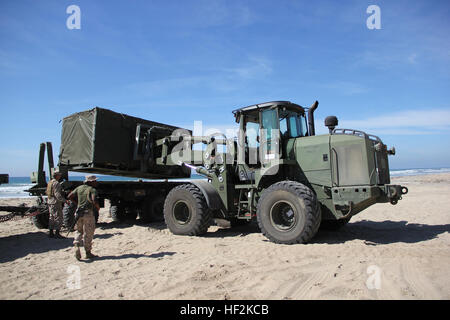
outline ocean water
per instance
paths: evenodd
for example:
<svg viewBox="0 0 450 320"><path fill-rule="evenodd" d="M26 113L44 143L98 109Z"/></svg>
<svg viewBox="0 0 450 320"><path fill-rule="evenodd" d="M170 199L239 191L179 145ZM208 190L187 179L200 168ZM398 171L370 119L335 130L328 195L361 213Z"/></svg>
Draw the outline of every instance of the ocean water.
<svg viewBox="0 0 450 320"><path fill-rule="evenodd" d="M391 170L390 173L391 177L400 176L413 176L417 175L434 174L445 173L450 172L450 168L420 168L416 169L399 169Z"/></svg>
<svg viewBox="0 0 450 320"><path fill-rule="evenodd" d="M24 191L34 186L32 185L29 177L9 177L9 183L0 185L0 198L26 198L30 197L28 193ZM431 174L436 174L441 173L450 172L450 168L413 168L411 169L392 169L390 172L391 177L406 176L420 175ZM108 176L104 176L98 175L99 181L134 181L139 180L134 178L120 177ZM79 181L83 181L85 177L79 176L70 176L71 180ZM192 179L204 179L204 177L196 174L192 174ZM185 180L184 178L179 180Z"/></svg>

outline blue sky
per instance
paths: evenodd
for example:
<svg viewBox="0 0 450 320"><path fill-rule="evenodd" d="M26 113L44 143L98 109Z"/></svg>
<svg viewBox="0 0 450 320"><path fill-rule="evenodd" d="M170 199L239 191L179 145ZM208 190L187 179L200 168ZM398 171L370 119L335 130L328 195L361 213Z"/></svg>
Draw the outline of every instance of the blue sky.
<svg viewBox="0 0 450 320"><path fill-rule="evenodd" d="M203 128L225 129L235 125L231 111L239 107L272 100L288 100L307 107L318 99L320 105L316 112L316 132L327 133L322 120L329 115L337 115L340 127L360 129L379 136L387 145L396 147L397 155L390 157L391 168L450 167L450 1L227 1L223 0L177 1L61 1L45 1L1 0L0 5L0 151L0 172L16 176L27 176L36 169L39 142L53 141L56 158L59 148L60 120L67 115L99 106L138 117L191 128L195 121L203 121ZM381 30L369 30L366 25L368 5L377 4L381 11ZM69 5L79 5L81 12L81 30L66 28L67 10Z"/></svg>

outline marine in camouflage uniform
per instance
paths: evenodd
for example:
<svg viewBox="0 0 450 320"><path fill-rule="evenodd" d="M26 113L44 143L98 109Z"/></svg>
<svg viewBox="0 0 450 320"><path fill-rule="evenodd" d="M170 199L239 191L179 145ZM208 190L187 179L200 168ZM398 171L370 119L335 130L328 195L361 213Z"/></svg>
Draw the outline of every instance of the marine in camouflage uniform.
<svg viewBox="0 0 450 320"><path fill-rule="evenodd" d="M62 176L60 172L54 172L52 180L48 183L46 193L48 197L49 217L49 237L54 238L63 238L60 234L60 230L63 223L63 214L62 209L64 204L66 200L64 196L60 182ZM55 230L55 233L52 231Z"/></svg>
<svg viewBox="0 0 450 320"><path fill-rule="evenodd" d="M96 176L87 176L84 184L78 187L69 194L69 199L73 200L77 199L77 212L79 213L79 217L75 226L75 230L76 230L74 242L75 250L75 256L79 261L81 258L80 247L84 246L86 254L86 258L91 259L98 257L91 253L92 247L92 242L95 230L95 220L94 209L99 210L99 205L97 199L97 192L95 186L97 185Z"/></svg>

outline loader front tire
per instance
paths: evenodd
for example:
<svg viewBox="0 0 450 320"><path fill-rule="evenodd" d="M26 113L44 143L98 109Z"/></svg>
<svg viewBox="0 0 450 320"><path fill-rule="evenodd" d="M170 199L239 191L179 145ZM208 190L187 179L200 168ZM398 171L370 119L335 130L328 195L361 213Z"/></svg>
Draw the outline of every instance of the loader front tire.
<svg viewBox="0 0 450 320"><path fill-rule="evenodd" d="M191 184L184 184L173 188L168 194L164 203L164 219L167 226L172 233L178 235L187 235L194 236L206 233L211 223L211 211L207 205L205 197L199 188Z"/></svg>
<svg viewBox="0 0 450 320"><path fill-rule="evenodd" d="M272 242L284 244L307 243L313 238L318 231L321 219L321 214L320 205L314 192L306 186L298 182L292 181L281 181L272 185L264 190L258 202L257 209L257 217L258 225L263 234Z"/></svg>

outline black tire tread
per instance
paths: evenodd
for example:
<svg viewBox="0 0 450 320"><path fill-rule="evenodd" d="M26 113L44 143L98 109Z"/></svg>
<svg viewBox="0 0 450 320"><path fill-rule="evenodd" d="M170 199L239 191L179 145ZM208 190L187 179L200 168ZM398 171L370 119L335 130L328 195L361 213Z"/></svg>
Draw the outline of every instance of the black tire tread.
<svg viewBox="0 0 450 320"><path fill-rule="evenodd" d="M307 243L316 235L321 223L321 214L320 205L313 191L305 185L295 181L281 181L276 183L275 183L263 191L257 205L257 212L261 211L262 200L267 195L276 190L285 190L293 193L300 198L302 198L307 209L307 212L312 213L306 215L305 227L302 236L290 241L280 241L270 234L264 227L259 215L257 213L257 219L258 225L263 234L271 241L277 243L288 244Z"/></svg>
<svg viewBox="0 0 450 320"><path fill-rule="evenodd" d="M63 223L64 227L68 228L72 227L75 217L75 213L77 206L74 202L72 202L69 204L65 203L63 207Z"/></svg>
<svg viewBox="0 0 450 320"><path fill-rule="evenodd" d="M49 212L48 205L46 204L41 206L44 208L42 209L40 214L36 215L37 216L32 216L31 220L32 220L34 225L39 229L48 229L49 223ZM37 202L38 207L40 203L41 202Z"/></svg>
<svg viewBox="0 0 450 320"><path fill-rule="evenodd" d="M141 210L139 216L142 221L149 222L164 222L164 213L163 215L164 207L164 202L165 198L162 194L152 198L145 199L141 206ZM158 210L159 208L159 204L162 204L162 212Z"/></svg>
<svg viewBox="0 0 450 320"><path fill-rule="evenodd" d="M198 212L198 218L194 220L192 225L187 233L183 233L183 235L188 235L193 236L200 235L206 233L208 229L211 224L212 217L211 216L211 211L207 205L206 200L203 194L199 188L192 184L184 184L176 187L171 190L167 196L164 205L164 219L166 224L170 230L171 223L167 216L170 211L168 207L170 201L172 197L174 197L179 190L185 190L189 192L193 197L195 199L197 212ZM175 234L181 234L179 233L175 233L172 229L171 231Z"/></svg>
<svg viewBox="0 0 450 320"><path fill-rule="evenodd" d="M110 208L110 213L111 217L114 222L123 222L125 219L125 210L123 206L119 205L111 205Z"/></svg>

